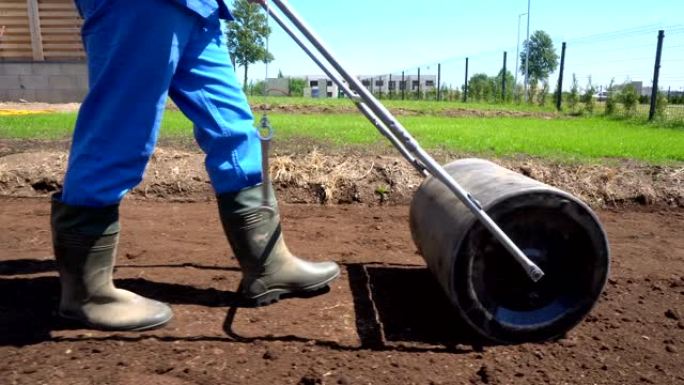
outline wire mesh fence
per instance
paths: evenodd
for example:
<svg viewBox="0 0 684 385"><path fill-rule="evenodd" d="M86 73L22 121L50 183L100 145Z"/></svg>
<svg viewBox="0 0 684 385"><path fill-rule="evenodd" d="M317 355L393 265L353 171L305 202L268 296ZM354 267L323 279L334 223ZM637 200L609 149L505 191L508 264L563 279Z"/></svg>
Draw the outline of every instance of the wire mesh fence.
<svg viewBox="0 0 684 385"><path fill-rule="evenodd" d="M528 103L552 108L559 104L562 110L574 114L603 114L630 117L647 118L651 115L656 118L668 120L684 120L684 24L664 28L660 61L656 63L659 27L647 26L572 39L566 42L554 41L554 47L560 57L562 43L567 43L563 72L558 68L546 79L526 87L524 70L519 56L522 48L511 47L477 54L453 57L437 62L374 75L362 76L363 84L380 98L434 100L499 103ZM562 73L563 81L560 93L558 80ZM656 76L658 76L657 91L653 92Z"/></svg>

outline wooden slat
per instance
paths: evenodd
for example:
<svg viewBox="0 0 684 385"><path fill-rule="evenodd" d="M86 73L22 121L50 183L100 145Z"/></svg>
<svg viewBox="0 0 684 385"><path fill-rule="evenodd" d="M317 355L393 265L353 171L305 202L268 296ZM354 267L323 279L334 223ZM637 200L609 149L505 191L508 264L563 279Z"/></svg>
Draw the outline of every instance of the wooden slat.
<svg viewBox="0 0 684 385"><path fill-rule="evenodd" d="M80 17L72 0L0 0L0 26L6 26L5 34L0 40L0 60L9 59L18 59L51 60L81 60L85 58L80 33L83 22Z"/></svg>

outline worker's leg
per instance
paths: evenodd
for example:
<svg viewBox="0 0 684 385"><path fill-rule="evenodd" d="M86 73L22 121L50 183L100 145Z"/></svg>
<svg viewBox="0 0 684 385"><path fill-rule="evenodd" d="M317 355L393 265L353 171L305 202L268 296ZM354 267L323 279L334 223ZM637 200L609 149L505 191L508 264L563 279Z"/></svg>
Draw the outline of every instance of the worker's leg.
<svg viewBox="0 0 684 385"><path fill-rule="evenodd" d="M169 85L182 50L200 18L167 0L126 1L104 0L78 0L84 18L83 39L88 59L90 90L80 109L74 133L61 201L70 205L100 207L118 203L128 191L141 181L146 164L153 151Z"/></svg>
<svg viewBox="0 0 684 385"><path fill-rule="evenodd" d="M261 147L247 100L239 85L229 57L224 37L217 19L209 20L202 34L196 34L189 44L174 76L170 92L173 99L195 124L195 136L200 146L206 153L206 167L218 197L219 211L224 230L243 271L242 294L253 303L259 305L275 301L283 294L319 290L339 275L339 267L333 262L311 263L293 256L285 245L281 232L277 203L272 192L265 203L261 192ZM264 202L270 209L266 211L262 206Z"/></svg>
<svg viewBox="0 0 684 385"><path fill-rule="evenodd" d="M83 38L88 60L90 91L79 112L62 193L54 195L52 209L53 246L59 269L62 292L59 311L62 316L75 319L95 328L136 330L159 326L167 322L173 316L168 305L113 287L112 274L119 233L118 205L124 194L141 180L146 163L152 153L169 85L179 58L199 18L166 0L131 1L127 0L76 0L84 19Z"/></svg>

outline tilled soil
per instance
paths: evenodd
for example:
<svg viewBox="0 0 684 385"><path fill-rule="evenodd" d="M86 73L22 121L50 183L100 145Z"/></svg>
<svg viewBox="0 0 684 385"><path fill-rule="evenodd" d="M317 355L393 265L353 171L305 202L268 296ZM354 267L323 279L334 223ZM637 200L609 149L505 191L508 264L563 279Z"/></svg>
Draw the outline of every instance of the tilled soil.
<svg viewBox="0 0 684 385"><path fill-rule="evenodd" d="M604 210L597 212L608 232L613 258L611 278L595 310L563 339L546 343L499 346L484 345L457 327L451 308L413 246L408 228L408 207L404 205L282 205L285 235L292 249L311 260L333 259L342 265L343 273L327 294L307 299L289 299L262 309L233 308L240 272L220 229L214 202L176 203L127 199L122 206L123 233L116 276L118 285L172 304L176 318L163 329L139 333L102 332L85 330L55 317L59 287L50 246L48 199L0 198L0 384L473 384L684 384L684 318L684 209L657 209L640 207L619 211Z"/></svg>

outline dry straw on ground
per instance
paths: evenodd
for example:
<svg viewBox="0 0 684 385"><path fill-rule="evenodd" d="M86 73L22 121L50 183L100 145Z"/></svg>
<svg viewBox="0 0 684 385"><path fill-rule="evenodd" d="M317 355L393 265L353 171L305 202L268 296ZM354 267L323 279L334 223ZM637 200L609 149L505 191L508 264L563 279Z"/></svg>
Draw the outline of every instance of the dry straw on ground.
<svg viewBox="0 0 684 385"><path fill-rule="evenodd" d="M351 154L328 155L316 150L304 154L275 156L271 157L270 174L282 201L302 203L408 203L423 178L401 158L389 156L375 156ZM627 163L616 166L604 165L565 165L527 158L523 160L495 159L497 163L535 179L572 193L596 208L625 203L656 204L684 208L684 168L672 166L650 166L633 163ZM203 163L203 155L170 149L159 149L151 159L144 180L133 192L133 197L151 199L182 200L212 199L213 194ZM0 196L44 196L60 188L67 159L66 151L16 153L0 158Z"/></svg>

